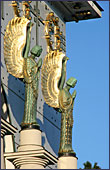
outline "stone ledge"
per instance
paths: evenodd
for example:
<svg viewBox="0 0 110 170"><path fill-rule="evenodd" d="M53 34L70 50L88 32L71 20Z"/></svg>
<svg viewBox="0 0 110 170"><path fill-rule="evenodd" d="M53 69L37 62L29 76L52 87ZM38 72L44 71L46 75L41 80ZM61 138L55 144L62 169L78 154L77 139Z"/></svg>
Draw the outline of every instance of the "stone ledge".
<svg viewBox="0 0 110 170"><path fill-rule="evenodd" d="M18 129L16 128L8 122L2 118L1 119L1 132L4 131L5 133L5 135L14 135L14 133L16 133Z"/></svg>
<svg viewBox="0 0 110 170"><path fill-rule="evenodd" d="M53 164L57 163L58 159L46 150L43 148L39 150L22 151L16 152L4 153L4 155L5 159L6 159L13 163L15 167L19 168L21 165L30 164L39 164L45 167L45 166L49 165L53 165Z"/></svg>

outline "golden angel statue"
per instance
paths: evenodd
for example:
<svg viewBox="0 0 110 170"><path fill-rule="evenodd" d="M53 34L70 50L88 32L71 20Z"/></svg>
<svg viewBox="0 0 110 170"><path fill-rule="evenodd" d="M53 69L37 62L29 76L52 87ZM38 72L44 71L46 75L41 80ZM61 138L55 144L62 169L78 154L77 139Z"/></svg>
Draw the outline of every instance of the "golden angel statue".
<svg viewBox="0 0 110 170"><path fill-rule="evenodd" d="M18 78L23 78L25 83L25 98L24 115L23 120L21 124L22 129L34 127L35 128L39 128L39 126L36 120L37 99L38 95L38 86L39 82L40 70L42 63L42 59L39 59L38 63L36 63L35 58L40 56L42 52L42 47L37 45L36 45L30 50L31 35L31 31L33 24L34 23L31 23L29 19L30 17L29 13L29 9L26 1L23 1L23 6L25 10L24 13L25 13L21 18L17 7L17 3L16 1L12 1L12 5L14 9L14 11L15 17L10 21L9 22L6 28L6 30L4 38L4 58L7 69L9 73ZM31 54L29 57L29 50Z"/></svg>
<svg viewBox="0 0 110 170"><path fill-rule="evenodd" d="M61 34L58 22L59 22L58 17L55 17L53 12L52 14L52 12L48 14L44 23L45 23L45 36L47 43L47 54L44 59L41 71L41 82L42 92L45 102L56 110L60 112L61 112L61 126L60 139L59 156L66 155L71 155L75 156L75 153L72 148L72 137L73 117L73 109L74 101L76 96L76 92L75 90L71 96L70 91L69 93L70 88L74 88L77 82L77 80L76 79L72 77L66 82L66 86L64 87L65 82L66 78L66 65L67 61L69 58L62 52L61 45ZM51 39L52 32L54 32L54 49L52 45L53 43Z"/></svg>

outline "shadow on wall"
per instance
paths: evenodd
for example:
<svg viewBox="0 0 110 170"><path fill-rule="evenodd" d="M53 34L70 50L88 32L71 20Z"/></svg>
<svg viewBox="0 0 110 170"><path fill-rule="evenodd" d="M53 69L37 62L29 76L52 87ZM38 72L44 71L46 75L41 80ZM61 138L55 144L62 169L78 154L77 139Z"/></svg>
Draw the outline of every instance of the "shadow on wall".
<svg viewBox="0 0 110 170"><path fill-rule="evenodd" d="M13 76L9 74L8 79L8 88L9 86L8 93L8 97L7 95L8 102L10 106L11 115L10 115L13 123L13 116L19 125L20 125L22 121L23 117L24 109L24 102L25 92L24 83L22 82L17 78L16 78Z"/></svg>
<svg viewBox="0 0 110 170"><path fill-rule="evenodd" d="M48 146L46 147L50 146L51 150L53 150L54 154L57 155L58 155L59 146L60 142L60 132L59 128L58 128L52 123L53 122L48 119L50 119L50 115L54 115L52 116L54 117L55 112L53 108L49 107L48 106L46 103L44 103L43 108L43 116L44 114L43 121L43 125L42 123L38 118L37 122L39 123L40 127L40 128L45 134L46 135L42 137L42 144L44 147ZM48 144L45 143L47 142Z"/></svg>
<svg viewBox="0 0 110 170"><path fill-rule="evenodd" d="M40 119L37 119L38 124L39 123L41 131L42 131L44 135L42 135L42 146L43 146L49 151L54 153L52 154L58 155L59 146L60 142L60 130L56 125L54 121L54 119L56 112L53 108L49 107L46 103L44 103L43 108L43 119L42 123ZM12 125L15 121L20 125L21 123L23 118L24 108L25 94L25 90L24 83L17 78L11 75L9 75L8 80L8 87L9 87L8 91L8 95L7 97L9 106L10 106L11 113L10 114L12 121ZM51 117L53 117L53 121L52 122Z"/></svg>

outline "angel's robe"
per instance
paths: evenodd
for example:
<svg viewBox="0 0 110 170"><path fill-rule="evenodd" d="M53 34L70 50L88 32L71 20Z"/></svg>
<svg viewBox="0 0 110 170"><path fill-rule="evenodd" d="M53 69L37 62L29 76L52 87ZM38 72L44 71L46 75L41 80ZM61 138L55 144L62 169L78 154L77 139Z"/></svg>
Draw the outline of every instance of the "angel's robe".
<svg viewBox="0 0 110 170"><path fill-rule="evenodd" d="M40 74L40 67L39 69L38 65L32 57L27 57L26 59L25 57L24 64L24 72L25 88L25 102L24 111L24 115L22 123L21 122L22 127L29 124L33 124L39 126L36 120L37 101L38 93L38 86Z"/></svg>

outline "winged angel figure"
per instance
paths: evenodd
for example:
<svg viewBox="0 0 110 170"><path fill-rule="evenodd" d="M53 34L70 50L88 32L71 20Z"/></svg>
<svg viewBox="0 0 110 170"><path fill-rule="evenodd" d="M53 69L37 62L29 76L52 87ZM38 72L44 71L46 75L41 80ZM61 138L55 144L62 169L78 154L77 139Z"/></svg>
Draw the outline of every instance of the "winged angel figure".
<svg viewBox="0 0 110 170"><path fill-rule="evenodd" d="M60 32L58 24L58 19L56 16L55 18L53 13L49 13L49 14L46 19L45 24L45 37L47 41L47 52L48 52L43 61L43 63L41 71L41 84L43 96L47 104L52 107L56 110L60 112L61 112L61 128L60 141L59 156L64 155L70 154L75 155L75 153L72 148L72 137L73 117L73 108L74 100L76 96L76 92L75 90L71 96L70 91L69 93L70 88L74 88L76 84L77 80L76 79L72 77L66 82L66 86L64 88L64 85L66 77L66 65L67 61L69 58L65 56L60 47ZM54 30L54 34L55 42L56 42L55 49L52 49L51 34L51 30ZM52 28L52 22L53 23L53 27L55 28Z"/></svg>
<svg viewBox="0 0 110 170"><path fill-rule="evenodd" d="M42 63L42 59L39 59L38 63L35 62L35 57L39 57L41 55L42 51L42 47L37 45L32 48L31 51L30 50L31 30L32 30L33 23L29 22L31 21L23 15L23 17L20 17L17 10L15 8L17 8L17 6L15 2L14 5L13 3L15 13L15 17L10 21L9 22L6 28L6 30L4 38L4 58L7 69L9 73L18 78L23 78L25 83L25 98L24 115L23 120L21 124L22 129L25 128L34 126L35 127L39 128L39 126L37 122L36 121L36 110L37 106L38 88L38 84L39 80L40 70ZM31 55L29 57L29 51L30 51Z"/></svg>

